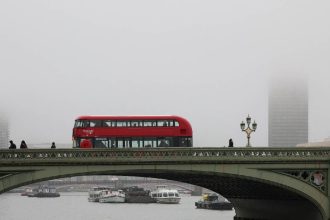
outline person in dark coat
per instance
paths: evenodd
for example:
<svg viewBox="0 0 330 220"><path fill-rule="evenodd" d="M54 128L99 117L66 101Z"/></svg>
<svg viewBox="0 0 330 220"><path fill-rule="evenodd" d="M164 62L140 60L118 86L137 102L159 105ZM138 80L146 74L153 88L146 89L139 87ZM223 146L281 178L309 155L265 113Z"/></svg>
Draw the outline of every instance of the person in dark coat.
<svg viewBox="0 0 330 220"><path fill-rule="evenodd" d="M27 145L23 139L21 142L20 148L23 149L27 149L28 148Z"/></svg>
<svg viewBox="0 0 330 220"><path fill-rule="evenodd" d="M51 148L54 149L56 148L55 142L52 142Z"/></svg>
<svg viewBox="0 0 330 220"><path fill-rule="evenodd" d="M10 144L9 149L16 149L16 144L14 144L14 143L11 139L9 142Z"/></svg>
<svg viewBox="0 0 330 220"><path fill-rule="evenodd" d="M232 139L229 139L229 143L228 147L234 147L234 144Z"/></svg>

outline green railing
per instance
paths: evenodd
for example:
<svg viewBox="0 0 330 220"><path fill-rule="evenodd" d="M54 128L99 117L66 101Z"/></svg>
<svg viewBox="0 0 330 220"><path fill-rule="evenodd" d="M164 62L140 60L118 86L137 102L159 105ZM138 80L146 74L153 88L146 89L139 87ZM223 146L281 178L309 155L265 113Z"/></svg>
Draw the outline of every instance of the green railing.
<svg viewBox="0 0 330 220"><path fill-rule="evenodd" d="M251 162L256 163L266 161L268 162L281 163L289 161L295 162L310 161L330 161L330 148L326 147L322 148L264 148L239 148L203 147L195 148L151 148L129 149L26 149L4 150L0 150L0 164L12 164L12 165L24 163L47 163L84 162L82 163L103 162L112 163L121 161L124 162L156 162L168 161L177 162L192 161L200 163L222 163Z"/></svg>

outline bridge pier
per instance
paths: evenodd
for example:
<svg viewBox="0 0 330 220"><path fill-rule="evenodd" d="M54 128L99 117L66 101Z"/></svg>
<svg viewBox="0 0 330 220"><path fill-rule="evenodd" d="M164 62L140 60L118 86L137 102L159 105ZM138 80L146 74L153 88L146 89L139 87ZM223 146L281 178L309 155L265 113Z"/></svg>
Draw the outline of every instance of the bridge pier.
<svg viewBox="0 0 330 220"><path fill-rule="evenodd" d="M236 213L234 220L289 220L293 220L297 219L302 220L324 220L319 210L312 204L306 200L265 200L243 199L230 199L230 200L234 206Z"/></svg>

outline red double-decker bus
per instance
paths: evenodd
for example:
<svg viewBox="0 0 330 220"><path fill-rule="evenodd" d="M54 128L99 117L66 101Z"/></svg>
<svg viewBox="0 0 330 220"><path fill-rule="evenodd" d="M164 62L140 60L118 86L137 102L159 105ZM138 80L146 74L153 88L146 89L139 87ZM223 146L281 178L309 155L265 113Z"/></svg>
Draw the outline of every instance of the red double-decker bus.
<svg viewBox="0 0 330 220"><path fill-rule="evenodd" d="M130 148L153 147L192 147L193 142L192 135L192 128L189 122L184 118L177 116L80 116L75 120L75 124L73 130L73 147L82 148Z"/></svg>

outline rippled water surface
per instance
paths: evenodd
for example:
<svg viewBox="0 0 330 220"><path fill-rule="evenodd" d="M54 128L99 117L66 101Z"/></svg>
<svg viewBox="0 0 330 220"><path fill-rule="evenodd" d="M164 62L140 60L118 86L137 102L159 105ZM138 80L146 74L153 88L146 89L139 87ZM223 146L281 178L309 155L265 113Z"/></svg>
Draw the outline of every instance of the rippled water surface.
<svg viewBox="0 0 330 220"><path fill-rule="evenodd" d="M125 203L119 204L106 204L87 202L87 193L61 193L61 197L55 198L30 198L14 193L0 194L0 220L61 220L65 219L72 220L119 220L123 219L142 220L232 220L235 214L234 211L224 211L196 209L193 203L201 197L185 196L182 199L181 204L129 204Z"/></svg>

